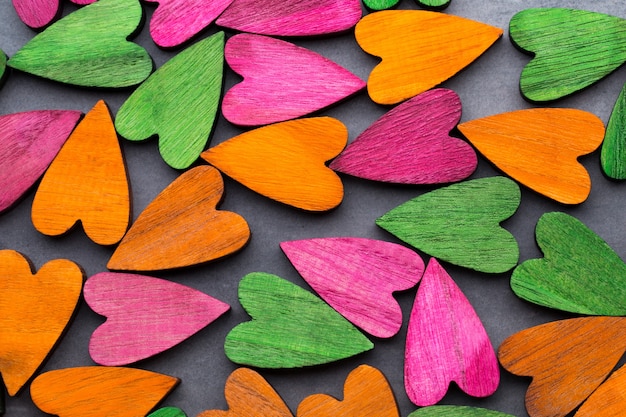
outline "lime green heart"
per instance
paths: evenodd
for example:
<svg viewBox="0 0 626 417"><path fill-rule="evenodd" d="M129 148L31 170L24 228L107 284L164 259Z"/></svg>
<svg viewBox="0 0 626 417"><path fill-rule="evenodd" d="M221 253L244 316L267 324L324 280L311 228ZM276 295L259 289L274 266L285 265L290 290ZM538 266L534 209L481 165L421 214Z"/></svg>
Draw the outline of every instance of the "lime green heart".
<svg viewBox="0 0 626 417"><path fill-rule="evenodd" d="M180 409L175 407L166 407L159 409L149 414L147 417L187 417L185 413Z"/></svg>
<svg viewBox="0 0 626 417"><path fill-rule="evenodd" d="M135 85L146 79L153 70L152 59L144 48L125 39L136 31L142 20L142 9L138 0L100 0L68 15L38 34L9 59L8 66L38 76L65 83L87 87L123 87Z"/></svg>
<svg viewBox="0 0 626 417"><path fill-rule="evenodd" d="M512 415L496 411L480 408L465 406L452 406L442 405L440 406L432 406L419 409L411 413L408 417L513 417Z"/></svg>
<svg viewBox="0 0 626 417"><path fill-rule="evenodd" d="M417 0L418 4L423 7L429 9L441 10L444 9L450 4L451 0Z"/></svg>
<svg viewBox="0 0 626 417"><path fill-rule="evenodd" d="M274 275L265 273L252 273L245 276L239 284L239 299L243 307L253 319L238 325L230 331L225 340L225 352L228 358L235 363L264 368L291 368L323 364L350 357L373 348L373 344L349 322L317 296L286 280Z"/></svg>
<svg viewBox="0 0 626 417"><path fill-rule="evenodd" d="M564 213L555 212L544 214L539 220L536 227L536 240L545 258L528 260L520 264L514 271L511 278L511 286L516 295L523 299L539 305L570 312L591 315L600 315L619 316L626 315L626 265L607 243L577 219Z"/></svg>
<svg viewBox="0 0 626 417"><path fill-rule="evenodd" d="M604 172L608 177L615 179L622 180L626 179L626 132L624 128L626 125L626 84L622 89L615 104L607 125L601 151L601 165Z"/></svg>
<svg viewBox="0 0 626 417"><path fill-rule="evenodd" d="M399 1L400 0L363 0L364 5L368 8L368 9L377 11L378 10L383 10L391 8L395 6L396 6Z"/></svg>

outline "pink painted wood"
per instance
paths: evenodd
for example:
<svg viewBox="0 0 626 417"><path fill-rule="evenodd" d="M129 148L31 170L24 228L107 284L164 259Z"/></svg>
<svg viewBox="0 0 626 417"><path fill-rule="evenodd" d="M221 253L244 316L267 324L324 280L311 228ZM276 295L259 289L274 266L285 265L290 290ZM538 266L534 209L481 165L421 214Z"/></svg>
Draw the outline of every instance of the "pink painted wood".
<svg viewBox="0 0 626 417"><path fill-rule="evenodd" d="M407 290L415 286L421 278L424 268L424 263L419 255L406 247L393 243L369 239L360 238L338 237L281 242L280 246L294 266L311 287L331 306L354 324L374 336L384 338L392 337L398 332L402 324L402 312L392 292Z"/></svg>
<svg viewBox="0 0 626 417"><path fill-rule="evenodd" d="M93 3L94 3L98 0L69 0L73 3L79 5L87 5Z"/></svg>
<svg viewBox="0 0 626 417"><path fill-rule="evenodd" d="M0 191L0 212L8 209L41 177L71 133L81 116L81 112L77 111L49 110L40 110L11 114L0 117Z"/></svg>
<svg viewBox="0 0 626 417"><path fill-rule="evenodd" d="M165 280L141 275L106 272L93 275L84 285L84 297L89 306L97 313L107 317L106 321L93 332L89 345L89 351L92 358L96 363L107 366L115 366L126 365L158 354L178 344L202 329L229 310L229 305L201 292L183 285Z"/></svg>
<svg viewBox="0 0 626 417"><path fill-rule="evenodd" d="M405 356L405 389L411 401L418 406L427 406L435 404L443 398L451 381L455 381L463 391L472 396L483 397L493 394L499 385L499 367L493 347L479 318L468 300L435 258L431 258L421 282L409 320Z"/></svg>
<svg viewBox="0 0 626 417"><path fill-rule="evenodd" d="M450 136L449 133L460 120L462 106L458 95L450 89L434 89L421 94L392 109L359 135L330 165L333 170L361 178L377 181L407 184L434 184L456 182L469 177L477 167L477 156L472 147L464 141Z"/></svg>
<svg viewBox="0 0 626 417"><path fill-rule="evenodd" d="M60 13L60 0L12 0L16 12L23 23L34 29L40 29L50 24L55 17Z"/></svg>

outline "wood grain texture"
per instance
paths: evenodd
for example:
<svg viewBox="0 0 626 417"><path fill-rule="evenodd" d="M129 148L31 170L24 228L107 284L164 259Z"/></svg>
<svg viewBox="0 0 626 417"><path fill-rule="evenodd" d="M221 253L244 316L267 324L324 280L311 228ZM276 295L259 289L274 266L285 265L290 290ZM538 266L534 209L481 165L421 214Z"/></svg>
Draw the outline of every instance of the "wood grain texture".
<svg viewBox="0 0 626 417"><path fill-rule="evenodd" d="M370 10L376 11L388 9L392 8L398 4L400 0L363 0L363 4Z"/></svg>
<svg viewBox="0 0 626 417"><path fill-rule="evenodd" d="M41 77L64 83L86 87L112 88L133 86L145 80L152 72L153 64L150 56L144 48L125 39L136 31L142 18L142 9L138 0L101 0L67 15L33 38L9 59L8 66Z"/></svg>
<svg viewBox="0 0 626 417"><path fill-rule="evenodd" d="M159 135L159 152L166 163L175 169L185 169L195 162L205 147L214 126L219 104L224 68L223 69L224 32L219 32L193 45L173 57L148 78L121 106L116 117L116 128L120 135L132 141L139 141L147 139L155 135Z"/></svg>
<svg viewBox="0 0 626 417"><path fill-rule="evenodd" d="M437 10L442 10L449 6L451 2L451 0L417 0L417 3L421 6L428 9Z"/></svg>
<svg viewBox="0 0 626 417"><path fill-rule="evenodd" d="M219 211L215 208L222 199L224 188L222 178L218 171L208 166L199 166L183 173L153 200L138 217L108 262L107 267L112 270L155 271L190 266L214 260L233 253L242 248L249 240L250 230L245 219L236 213L225 211Z"/></svg>
<svg viewBox="0 0 626 417"><path fill-rule="evenodd" d="M34 29L40 29L50 24L60 13L60 0L12 0L13 6L18 16L23 23Z"/></svg>
<svg viewBox="0 0 626 417"><path fill-rule="evenodd" d="M586 200L591 190L591 180L586 169L577 159L596 150L602 142L605 133L604 124L598 117L591 113L576 109L550 108L533 108L498 114L460 124L458 128L483 155L502 171L520 183L545 196L565 204L579 204Z"/></svg>
<svg viewBox="0 0 626 417"><path fill-rule="evenodd" d="M225 50L226 61L233 70L243 77L243 81L235 85L227 91L222 102L222 112L225 118L234 124L250 126L263 125L297 118L330 106L348 97L365 88L365 82L349 71L330 60L312 51L288 42L264 36L249 34L238 34L228 40Z"/></svg>
<svg viewBox="0 0 626 417"><path fill-rule="evenodd" d="M462 182L423 194L393 209L376 220L376 224L410 245L430 255L454 264L483 272L494 273L506 272L516 265L519 257L519 248L513 235L499 225L513 215L520 204L521 193L516 183L506 177L491 177Z"/></svg>
<svg viewBox="0 0 626 417"><path fill-rule="evenodd" d="M421 408L409 414L408 417L514 417L512 415L492 410L482 408L465 406L443 405L438 405Z"/></svg>
<svg viewBox="0 0 626 417"><path fill-rule="evenodd" d="M435 258L431 258L425 272L418 290L409 320L406 342L404 373L405 388L410 401L419 406L427 406L434 405L442 399L453 381L467 394L476 397L485 397L491 395L496 391L500 379L498 361L489 337L473 307L456 284Z"/></svg>
<svg viewBox="0 0 626 417"><path fill-rule="evenodd" d="M624 394L626 389L626 368L623 366L616 371L604 382L598 388L586 401L579 409L573 417L607 417L618 416L622 414L626 408L626 395Z"/></svg>
<svg viewBox="0 0 626 417"><path fill-rule="evenodd" d="M307 283L331 306L351 322L371 335L382 338L388 338L396 335L402 324L402 310L393 296L394 292L407 290L418 284L424 270L424 263L418 254L401 245L372 239L340 237L338 238L324 238L281 242L280 247Z"/></svg>
<svg viewBox="0 0 626 417"><path fill-rule="evenodd" d="M258 193L285 204L308 211L327 211L339 205L343 198L343 185L340 179L332 170L325 166L325 162L337 156L346 145L348 136L347 128L339 120L328 117L320 117L288 121L258 128L244 133L219 144L202 153L202 158L225 174Z"/></svg>
<svg viewBox="0 0 626 417"><path fill-rule="evenodd" d="M78 302L82 287L83 274L79 266L69 260L59 259L48 262L34 273L28 260L18 252L11 250L1 250L0 256L0 371L4 383L10 396L16 395L42 364L58 341L71 318Z"/></svg>
<svg viewBox="0 0 626 417"><path fill-rule="evenodd" d="M367 82L368 93L374 102L381 104L395 104L428 90L451 77L474 61L502 35L502 30L491 26L456 16L421 10L386 10L367 15L356 25L355 34L357 42L364 51L381 58L382 62L373 69ZM391 32L395 36L387 36Z"/></svg>
<svg viewBox="0 0 626 417"><path fill-rule="evenodd" d="M92 359L100 365L111 366L127 365L158 354L182 342L201 330L229 310L230 306L223 302L192 288L162 279L139 275L104 272L95 275L88 279L83 290L85 300L91 309L106 318L106 322L100 325L93 333L89 342L89 352Z"/></svg>
<svg viewBox="0 0 626 417"><path fill-rule="evenodd" d="M3 191L0 195L0 213L12 207L33 185L43 174L71 133L82 114L78 111L66 110L39 110L5 115L0 117L0 187Z"/></svg>
<svg viewBox="0 0 626 417"><path fill-rule="evenodd" d="M590 11L562 8L530 8L522 11L513 16L510 22L509 31L511 40L517 47L535 56L522 71L520 79L520 89L523 96L532 101L541 102L555 100L576 92L598 81L622 65L626 60L626 21L621 18Z"/></svg>
<svg viewBox="0 0 626 417"><path fill-rule="evenodd" d="M519 265L514 271L511 277L511 288L518 297L539 305L579 314L622 316L626 315L626 265L618 255L606 242L576 218L562 212L554 212L543 214L536 225L536 240L545 257L528 260Z"/></svg>
<svg viewBox="0 0 626 417"><path fill-rule="evenodd" d="M295 368L329 363L356 355L373 348L373 344L344 318L318 297L296 285L275 275L257 272L246 275L239 283L239 299L242 306L251 317L251 321L241 323L233 328L226 337L224 349L227 357L235 363L262 368Z"/></svg>
<svg viewBox="0 0 626 417"><path fill-rule="evenodd" d="M1 87L5 79L6 73L6 67L7 57L5 53L0 48L0 87Z"/></svg>
<svg viewBox="0 0 626 417"><path fill-rule="evenodd" d="M149 414L147 417L187 417L187 415L180 409L176 407L166 407L159 409Z"/></svg>
<svg viewBox="0 0 626 417"><path fill-rule="evenodd" d="M467 178L475 171L477 164L477 156L472 147L464 141L450 136L450 131L455 128L461 117L461 102L457 94L451 90L443 89L435 89L423 93L397 106L385 114L359 135L329 166L333 170L369 180L406 184L434 184L456 182Z"/></svg>
<svg viewBox="0 0 626 417"><path fill-rule="evenodd" d="M601 150L601 165L604 173L610 178L620 180L626 179L626 85L624 85L616 101L607 124L604 138Z"/></svg>
<svg viewBox="0 0 626 417"><path fill-rule="evenodd" d="M128 228L130 220L130 192L125 163L109 110L104 101L99 101L78 125L67 140L46 172L36 192L32 207L31 216L33 224L38 231L48 236L57 236L65 233L79 221L88 237L96 243L103 245L113 245L120 241Z"/></svg>
<svg viewBox="0 0 626 417"><path fill-rule="evenodd" d="M510 372L516 375L533 377L527 392L525 403L528 414L532 417L563 417L575 408L593 392L613 369L626 349L626 318L612 317L584 317L552 322L521 331L507 338L499 347L498 354L501 365Z"/></svg>
<svg viewBox="0 0 626 417"><path fill-rule="evenodd" d="M391 386L381 371L369 365L362 365L351 371L346 380L344 386L344 399L340 401L328 395L322 394L317 394L306 397L299 405L297 411L297 417L334 417L338 416L347 417L399 417L399 412Z"/></svg>
<svg viewBox="0 0 626 417"><path fill-rule="evenodd" d="M36 406L44 412L62 417L134 417L146 415L166 396L172 391L179 382L177 378L144 370L131 368L91 366L61 369L49 371L38 376L33 382L30 389L32 399Z"/></svg>

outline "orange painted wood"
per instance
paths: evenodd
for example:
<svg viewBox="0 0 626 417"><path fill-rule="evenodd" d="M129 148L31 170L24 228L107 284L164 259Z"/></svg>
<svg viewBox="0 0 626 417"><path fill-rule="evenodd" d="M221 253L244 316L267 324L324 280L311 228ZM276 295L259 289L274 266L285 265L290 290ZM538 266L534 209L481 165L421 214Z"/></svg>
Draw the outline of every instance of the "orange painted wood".
<svg viewBox="0 0 626 417"><path fill-rule="evenodd" d="M576 413L574 417L612 417L624 415L626 408L626 366L623 366L613 373L588 399L579 409Z"/></svg>
<svg viewBox="0 0 626 417"><path fill-rule="evenodd" d="M129 187L125 165L118 139L110 113L104 101L99 101L78 125L47 170L36 193L32 207L32 220L36 229L46 235L55 236L66 233L79 219L87 235L96 243L103 245L112 245L120 241L128 227L130 219L130 202Z"/></svg>

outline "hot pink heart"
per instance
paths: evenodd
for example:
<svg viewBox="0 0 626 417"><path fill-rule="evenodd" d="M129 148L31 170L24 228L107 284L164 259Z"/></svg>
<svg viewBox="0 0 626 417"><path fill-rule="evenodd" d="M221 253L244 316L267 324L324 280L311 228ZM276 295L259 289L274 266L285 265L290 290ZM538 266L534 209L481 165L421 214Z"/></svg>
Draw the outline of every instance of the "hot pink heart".
<svg viewBox="0 0 626 417"><path fill-rule="evenodd" d="M15 9L20 19L28 26L34 29L40 29L51 23L56 17L60 15L60 0L12 0ZM74 4L81 5L85 5L93 3L98 0L71 0Z"/></svg>

